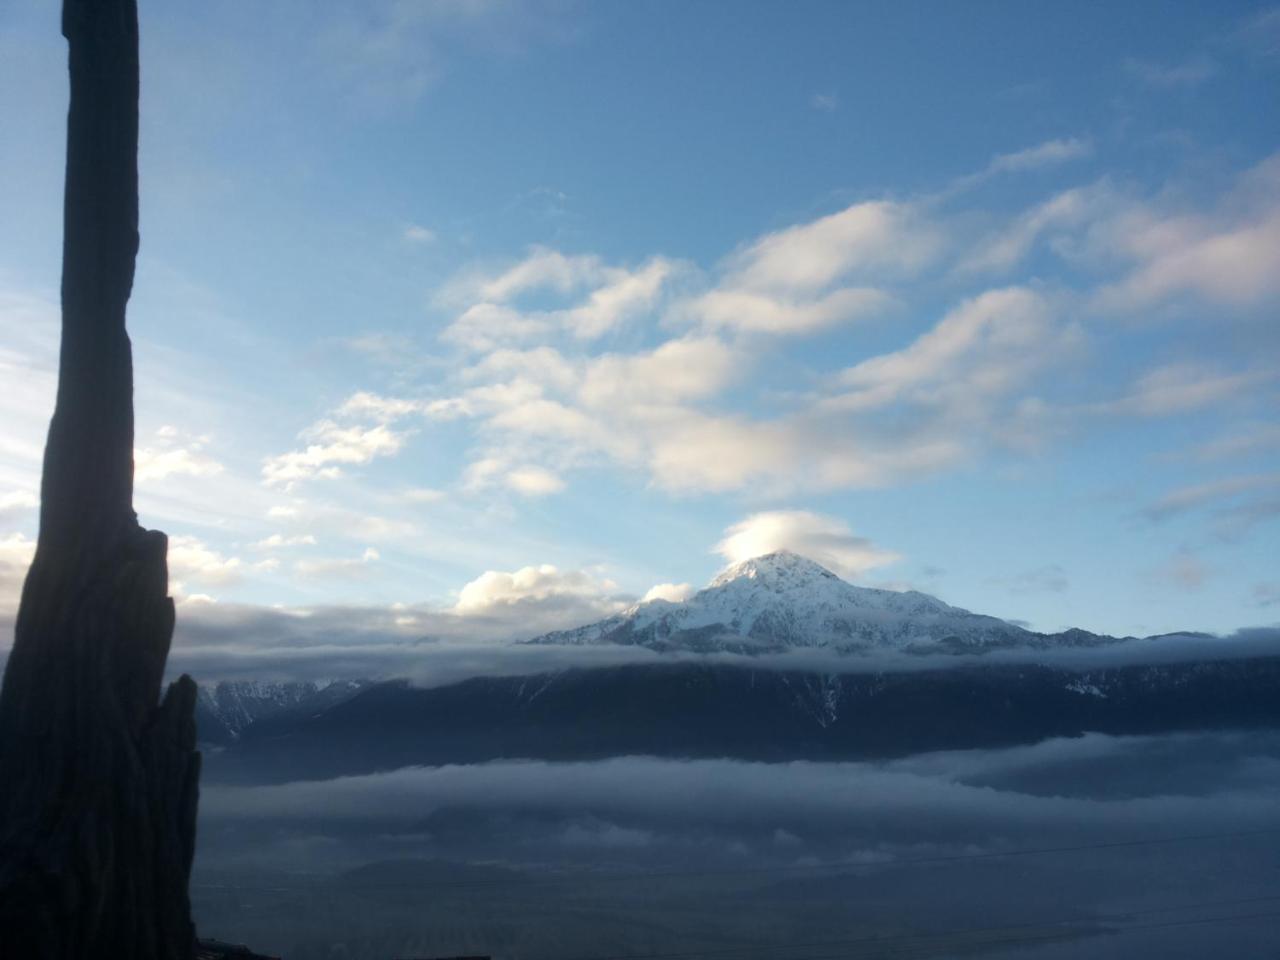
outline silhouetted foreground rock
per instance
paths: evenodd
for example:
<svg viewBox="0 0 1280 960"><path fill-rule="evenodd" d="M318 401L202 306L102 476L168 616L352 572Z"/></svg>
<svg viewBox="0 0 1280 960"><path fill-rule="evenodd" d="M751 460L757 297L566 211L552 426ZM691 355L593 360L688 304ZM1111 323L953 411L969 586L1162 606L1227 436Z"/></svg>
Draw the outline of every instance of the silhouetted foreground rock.
<svg viewBox="0 0 1280 960"><path fill-rule="evenodd" d="M132 359L124 321L137 249L138 42L136 0L65 0L62 29L69 43L71 80L64 229L62 349L57 400L45 454L39 541L24 590L0 702L0 958L127 958L131 960L190 960L196 951L187 891L193 848L200 755L194 751L194 683L184 676L158 701L175 611L167 592L166 537L139 527L132 506L133 463Z"/></svg>

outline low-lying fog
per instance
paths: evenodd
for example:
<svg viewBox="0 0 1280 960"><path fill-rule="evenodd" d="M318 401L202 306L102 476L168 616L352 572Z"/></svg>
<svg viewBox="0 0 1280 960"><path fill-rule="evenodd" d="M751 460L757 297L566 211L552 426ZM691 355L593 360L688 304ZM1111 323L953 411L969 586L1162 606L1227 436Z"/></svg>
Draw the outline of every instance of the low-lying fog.
<svg viewBox="0 0 1280 960"><path fill-rule="evenodd" d="M691 957L826 958L877 956L1133 957L1271 957L1280 936L1280 732L1117 738L1094 735L1013 749L921 755L891 762L763 764L626 757L591 763L497 762L472 766L403 769L363 777L259 787L205 786L193 893L201 935L231 938L296 960L492 953L496 957L593 957L663 953Z"/></svg>

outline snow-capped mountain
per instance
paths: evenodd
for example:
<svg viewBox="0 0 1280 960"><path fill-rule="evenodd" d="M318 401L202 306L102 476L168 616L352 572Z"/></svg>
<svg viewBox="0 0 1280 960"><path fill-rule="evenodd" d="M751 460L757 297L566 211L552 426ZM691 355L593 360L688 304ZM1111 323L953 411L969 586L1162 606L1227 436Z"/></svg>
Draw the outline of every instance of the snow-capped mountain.
<svg viewBox="0 0 1280 960"><path fill-rule="evenodd" d="M202 740L213 741L234 741L251 725L261 720L297 711L320 711L348 699L367 687L370 680L265 681L241 680L199 685L196 715Z"/></svg>
<svg viewBox="0 0 1280 960"><path fill-rule="evenodd" d="M1012 647L1080 646L1110 642L1114 639L1076 630L1054 635L1036 634L999 618L973 613L916 591L899 591L854 586L815 562L786 550L739 562L716 577L707 587L683 602L653 600L635 605L613 617L579 628L547 634L528 642L550 644L631 644L659 650L720 651L759 653L798 648L821 648L846 653L893 650L915 653L970 651Z"/></svg>

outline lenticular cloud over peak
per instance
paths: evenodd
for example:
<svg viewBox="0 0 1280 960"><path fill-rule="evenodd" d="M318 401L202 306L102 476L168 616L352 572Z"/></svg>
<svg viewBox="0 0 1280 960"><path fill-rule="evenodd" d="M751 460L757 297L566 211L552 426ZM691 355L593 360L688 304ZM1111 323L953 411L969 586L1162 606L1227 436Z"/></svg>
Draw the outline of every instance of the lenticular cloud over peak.
<svg viewBox="0 0 1280 960"><path fill-rule="evenodd" d="M731 566L756 557L784 551L803 556L849 579L857 579L871 570L891 564L900 559L898 554L879 547L866 538L858 536L840 519L803 510L778 510L753 514L729 527L713 549Z"/></svg>

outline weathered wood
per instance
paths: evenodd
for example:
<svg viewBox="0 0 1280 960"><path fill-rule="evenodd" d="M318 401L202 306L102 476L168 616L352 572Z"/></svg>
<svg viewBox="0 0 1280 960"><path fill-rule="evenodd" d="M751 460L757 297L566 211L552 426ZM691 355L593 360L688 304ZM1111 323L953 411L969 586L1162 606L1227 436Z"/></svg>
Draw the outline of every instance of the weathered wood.
<svg viewBox="0 0 1280 960"><path fill-rule="evenodd" d="M185 676L159 696L175 620L167 588L166 537L139 527L132 505L133 441L132 357L124 322L138 244L137 146L139 74L136 0L64 0L62 29L69 43L71 93L68 126L62 294L62 339L57 400L45 453L39 540L24 588L0 700L0 957L189 960L195 951L187 888L193 850L199 762L194 746L194 683Z"/></svg>

